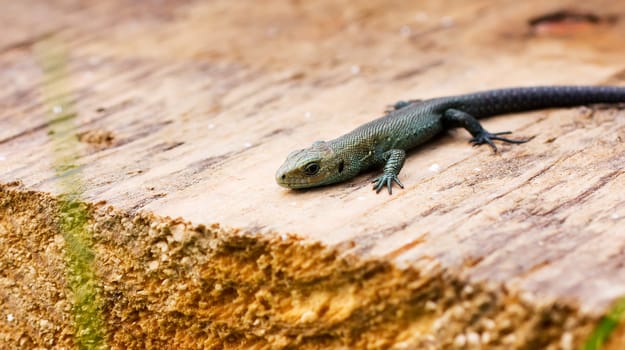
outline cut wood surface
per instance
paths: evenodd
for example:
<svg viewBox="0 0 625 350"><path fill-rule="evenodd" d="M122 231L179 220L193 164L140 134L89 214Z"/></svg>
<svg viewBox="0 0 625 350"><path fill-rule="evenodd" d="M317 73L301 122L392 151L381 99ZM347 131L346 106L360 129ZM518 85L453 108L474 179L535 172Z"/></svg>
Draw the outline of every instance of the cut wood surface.
<svg viewBox="0 0 625 350"><path fill-rule="evenodd" d="M81 199L101 215L92 224L103 230L94 236L106 291L108 264L123 264L112 247L129 245L127 259L136 258L159 242L136 228L138 218L177 218L186 231L203 224L212 233L266 239L280 249L267 264L274 267L302 262L292 269L318 269L319 276L330 276L340 259L347 274L340 294L332 283L319 285L346 297L365 285L374 294L377 283L392 296L403 293L402 286L369 278L366 262L375 261L405 277L396 281L426 281L417 288L459 288L455 283L525 296L527 310L548 305L566 305L564 315L576 321L549 323L562 325L555 334L510 338L514 331L501 331L495 343L481 333L477 342L503 348L573 348L583 343L597 321L625 291L625 110L610 105L539 111L491 118L483 123L491 131L513 130L515 138L534 137L524 145L501 145L499 155L484 147L470 148L466 131L453 131L410 153L400 177L406 189L376 195L369 186L376 173L364 174L346 183L305 191L284 190L275 183L274 174L289 152L342 134L382 114L386 106L399 100L444 96L502 87L562 84L615 85L625 84L625 6L618 1L357 1L242 1L82 2L60 1L3 1L0 19L6 29L0 39L0 182L4 184L3 235L20 241L23 222L54 210L36 207L62 193L55 170L50 115L65 113L44 100L41 45L52 38L67 52L70 98L81 148L75 165L82 179ZM332 323L317 332L303 311L275 322L269 317L259 324L216 324L234 316L223 310L204 324L216 343L205 342L204 346L262 347L349 346L361 348L438 348L472 346L471 320L457 318L458 330L447 333L411 326L410 317L403 314L392 339L374 343L362 340L369 328L349 328L333 334ZM220 274L248 273L225 257L200 257L203 249L183 251L177 257L189 272L201 264L222 264ZM2 326L4 340L19 341L26 333L29 346L43 346L44 332L19 330L8 320ZM214 304L194 304L195 315L176 310L172 298L155 300L150 312L160 308L193 322ZM152 347L174 339L189 348L198 334L171 326L154 338ZM130 335L151 336L149 331L120 327L108 340L115 346L142 348ZM337 255L293 256L302 242L333 250ZM103 214L129 219L118 226L123 233L98 224ZM518 330L539 332L541 322L527 316L513 326ZM445 305L425 302L420 310L444 313L456 304L450 296ZM453 276L438 282L423 277L434 269ZM43 263L53 280L62 258ZM129 319L104 310L111 326ZM49 337L60 346L68 334L56 331ZM19 274L5 273L3 282L7 288ZM160 265L146 257L146 275ZM351 318L330 307L333 320ZM4 271L21 271L19 267L3 261ZM32 245L54 242L54 232ZM125 299L137 291L116 287ZM313 319L322 325L328 308ZM287 331L287 324L299 322L307 324ZM245 330L263 328L252 337ZM149 317L145 309L132 317ZM392 324L391 310L383 321ZM240 237L239 245L253 244ZM312 267L299 260L309 257ZM312 270L307 283L316 281ZM281 298L296 298L285 291ZM271 282L281 284L278 273Z"/></svg>

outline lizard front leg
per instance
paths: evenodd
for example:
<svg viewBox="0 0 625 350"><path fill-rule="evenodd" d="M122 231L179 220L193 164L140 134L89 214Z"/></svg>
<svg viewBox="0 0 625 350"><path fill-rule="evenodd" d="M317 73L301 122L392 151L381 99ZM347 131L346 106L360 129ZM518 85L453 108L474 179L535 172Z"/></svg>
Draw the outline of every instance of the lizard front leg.
<svg viewBox="0 0 625 350"><path fill-rule="evenodd" d="M397 177L405 161L405 151L401 149L392 149L382 154L382 158L385 162L385 164L382 175L372 181L374 190L378 193L381 191L384 186L387 186L389 194L392 194L392 188L393 182L397 183L402 189L404 187Z"/></svg>

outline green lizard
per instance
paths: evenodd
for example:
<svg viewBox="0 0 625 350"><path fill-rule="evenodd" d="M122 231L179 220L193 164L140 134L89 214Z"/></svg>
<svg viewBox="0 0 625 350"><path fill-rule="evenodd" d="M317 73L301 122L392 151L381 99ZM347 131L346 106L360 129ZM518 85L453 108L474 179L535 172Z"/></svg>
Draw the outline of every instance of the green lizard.
<svg viewBox="0 0 625 350"><path fill-rule="evenodd" d="M351 179L361 172L375 168L383 168L383 173L373 181L376 193L386 186L391 195L393 182L403 188L403 184L398 180L398 175L404 163L406 151L426 142L445 130L456 127L463 127L473 136L469 141L474 145L488 144L496 152L495 140L517 144L529 141L510 139L500 136L511 132L491 133L485 130L477 119L490 116L548 108L567 107L598 103L612 103L625 102L625 87L591 86L543 86L537 87L498 89L470 94L422 100L400 101L384 116L367 123L342 136L329 141L318 141L308 148L292 152L276 173L276 180L279 185L289 188L298 189L327 185Z"/></svg>

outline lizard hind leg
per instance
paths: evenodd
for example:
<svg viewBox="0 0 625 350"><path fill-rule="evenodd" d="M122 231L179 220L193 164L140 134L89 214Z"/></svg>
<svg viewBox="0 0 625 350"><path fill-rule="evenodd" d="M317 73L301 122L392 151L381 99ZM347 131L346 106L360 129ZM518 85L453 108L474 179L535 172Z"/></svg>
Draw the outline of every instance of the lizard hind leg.
<svg viewBox="0 0 625 350"><path fill-rule="evenodd" d="M417 102L421 102L423 100L417 99L413 99L409 100L401 100L391 105L388 105L386 111L385 109L385 113L389 114L388 113L402 109L412 104Z"/></svg>
<svg viewBox="0 0 625 350"><path fill-rule="evenodd" d="M484 129L483 127L475 117L470 114L460 110L454 109L449 109L445 111L442 121L451 127L461 127L465 129L473 136L469 141L474 146L485 144L487 144L492 148L494 152L497 152L497 148L492 140L496 140L508 143L517 144L528 142L531 139L525 139L521 140L517 139L510 139L499 136L502 135L511 134L510 131L491 133Z"/></svg>

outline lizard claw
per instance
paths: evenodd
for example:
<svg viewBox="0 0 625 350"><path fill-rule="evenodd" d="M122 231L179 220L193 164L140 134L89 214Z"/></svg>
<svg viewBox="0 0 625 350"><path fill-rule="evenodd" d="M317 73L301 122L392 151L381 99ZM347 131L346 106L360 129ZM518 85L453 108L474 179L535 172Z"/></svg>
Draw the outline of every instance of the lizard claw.
<svg viewBox="0 0 625 350"><path fill-rule="evenodd" d="M518 140L505 138L498 135L504 135L512 133L509 131L493 133L487 132L485 130L471 138L469 142L473 144L473 146L478 146L484 144L488 144L492 148L495 153L497 152L497 148L493 142L493 140L497 140L509 143L518 144L527 142L532 139Z"/></svg>
<svg viewBox="0 0 625 350"><path fill-rule="evenodd" d="M373 185L373 189L378 193L382 190L382 188L386 186L388 189L389 194L392 194L392 188L393 182L397 183L403 190L404 186L395 174L383 174L377 178L372 181Z"/></svg>

